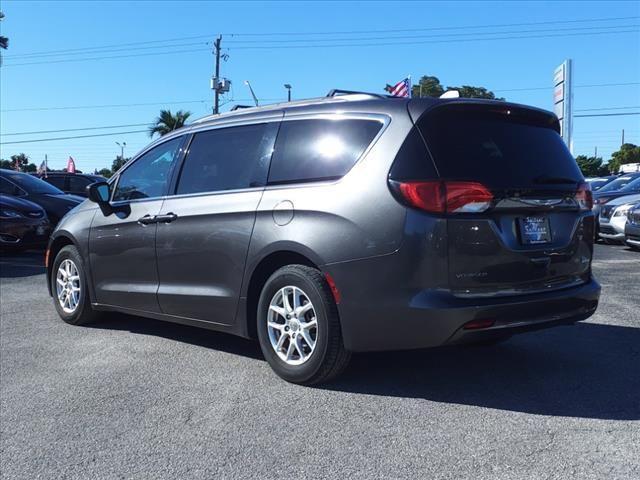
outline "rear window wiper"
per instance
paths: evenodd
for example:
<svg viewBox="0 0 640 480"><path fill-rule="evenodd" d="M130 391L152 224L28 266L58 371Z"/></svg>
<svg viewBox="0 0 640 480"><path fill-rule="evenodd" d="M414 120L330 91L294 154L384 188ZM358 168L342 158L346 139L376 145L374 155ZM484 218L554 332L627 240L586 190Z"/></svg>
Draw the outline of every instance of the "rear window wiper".
<svg viewBox="0 0 640 480"><path fill-rule="evenodd" d="M577 180L566 177L557 177L545 175L541 175L534 178L533 182L537 184L577 184L580 182Z"/></svg>

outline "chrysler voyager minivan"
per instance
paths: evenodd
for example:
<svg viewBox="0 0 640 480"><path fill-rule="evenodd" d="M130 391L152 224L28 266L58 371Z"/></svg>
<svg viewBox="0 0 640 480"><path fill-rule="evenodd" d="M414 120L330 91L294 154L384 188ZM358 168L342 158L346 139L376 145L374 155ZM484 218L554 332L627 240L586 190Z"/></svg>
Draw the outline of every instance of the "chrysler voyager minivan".
<svg viewBox="0 0 640 480"><path fill-rule="evenodd" d="M471 342L496 342L520 332L584 320L594 313L601 289L591 273L594 233L591 192L559 134L559 119L545 111L505 102L463 99L403 99L334 90L325 98L247 109L207 117L155 140L107 182L89 186L89 199L64 217L51 237L47 257L48 284L58 313L65 322L76 325L94 320L102 311L114 311L207 328L258 339L264 356L276 373L290 382L309 384L327 381L345 369L352 352L419 348Z"/></svg>

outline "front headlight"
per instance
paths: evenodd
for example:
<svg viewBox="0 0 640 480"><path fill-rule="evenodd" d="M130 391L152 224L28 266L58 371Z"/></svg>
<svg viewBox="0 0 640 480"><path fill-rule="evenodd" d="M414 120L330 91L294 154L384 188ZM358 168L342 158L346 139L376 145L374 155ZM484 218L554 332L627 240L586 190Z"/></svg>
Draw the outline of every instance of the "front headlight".
<svg viewBox="0 0 640 480"><path fill-rule="evenodd" d="M631 204L626 204L620 206L615 209L613 216L615 217L626 216L633 205Z"/></svg>
<svg viewBox="0 0 640 480"><path fill-rule="evenodd" d="M20 218L24 216L21 213L16 210L15 210L8 208L1 208L0 211L0 218Z"/></svg>

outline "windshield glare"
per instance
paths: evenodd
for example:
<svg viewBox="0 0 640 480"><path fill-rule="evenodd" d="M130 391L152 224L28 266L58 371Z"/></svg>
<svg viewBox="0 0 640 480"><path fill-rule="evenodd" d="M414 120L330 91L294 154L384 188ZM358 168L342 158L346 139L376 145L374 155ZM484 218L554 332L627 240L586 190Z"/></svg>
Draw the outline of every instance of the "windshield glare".
<svg viewBox="0 0 640 480"><path fill-rule="evenodd" d="M621 190L624 191L635 190L640 188L640 177L638 177L633 180L625 185Z"/></svg>
<svg viewBox="0 0 640 480"><path fill-rule="evenodd" d="M609 191L619 190L626 186L626 185L639 178L638 176L633 176L625 175L614 180L608 184L599 189L598 192L602 192Z"/></svg>
<svg viewBox="0 0 640 480"><path fill-rule="evenodd" d="M14 173L3 173L4 176L30 194L48 194L59 195L64 194L64 192L46 182L28 174Z"/></svg>

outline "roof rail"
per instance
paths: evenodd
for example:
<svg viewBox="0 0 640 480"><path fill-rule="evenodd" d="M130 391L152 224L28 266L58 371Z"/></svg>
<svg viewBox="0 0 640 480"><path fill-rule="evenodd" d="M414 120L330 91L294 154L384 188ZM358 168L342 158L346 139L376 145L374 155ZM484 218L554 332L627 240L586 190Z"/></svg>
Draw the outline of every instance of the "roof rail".
<svg viewBox="0 0 640 480"><path fill-rule="evenodd" d="M349 90L335 89L331 89L325 97L335 97L343 95L350 95L354 94L367 95L376 98L391 98L391 96L386 95L367 92L353 91Z"/></svg>
<svg viewBox="0 0 640 480"><path fill-rule="evenodd" d="M242 109L251 108L253 108L253 106L247 105L235 104L230 110L230 111L234 111Z"/></svg>

